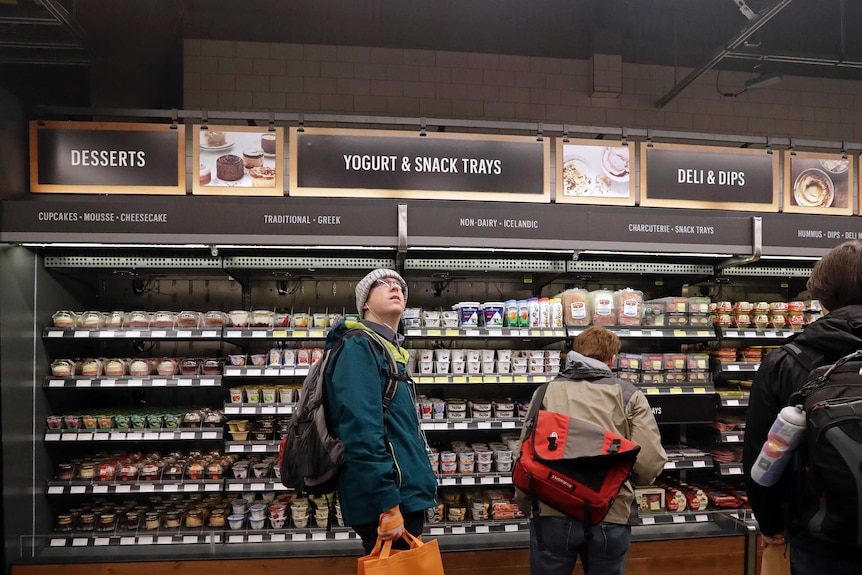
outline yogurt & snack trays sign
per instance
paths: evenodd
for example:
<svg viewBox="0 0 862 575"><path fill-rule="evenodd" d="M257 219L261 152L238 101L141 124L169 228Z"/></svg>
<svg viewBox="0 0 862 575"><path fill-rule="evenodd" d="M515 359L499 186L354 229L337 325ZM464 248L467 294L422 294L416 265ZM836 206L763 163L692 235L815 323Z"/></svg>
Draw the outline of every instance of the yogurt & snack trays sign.
<svg viewBox="0 0 862 575"><path fill-rule="evenodd" d="M778 154L769 154L764 150L661 144L641 148L641 205L661 207L684 207L773 212L778 210Z"/></svg>
<svg viewBox="0 0 862 575"><path fill-rule="evenodd" d="M293 127L290 133L291 165L290 195L301 196L381 197L427 199L459 199L546 202L550 201L549 138L538 142L535 137L433 133L422 136L417 132L305 128L302 132Z"/></svg>

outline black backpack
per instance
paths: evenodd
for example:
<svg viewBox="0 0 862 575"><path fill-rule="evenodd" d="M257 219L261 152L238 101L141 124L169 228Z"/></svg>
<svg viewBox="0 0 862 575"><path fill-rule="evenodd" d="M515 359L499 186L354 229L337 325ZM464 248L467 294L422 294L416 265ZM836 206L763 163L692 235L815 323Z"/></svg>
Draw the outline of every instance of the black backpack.
<svg viewBox="0 0 862 575"><path fill-rule="evenodd" d="M832 363L815 368L802 388L791 396L789 405L802 405L807 417L805 437L797 453L797 471L800 517L807 530L816 538L833 543L862 547L862 350L858 350Z"/></svg>
<svg viewBox="0 0 862 575"><path fill-rule="evenodd" d="M344 447L342 441L328 430L326 413L325 374L331 359L347 337L367 337L379 351L385 355L389 374L383 398L384 437L386 433L386 413L397 390L398 381L408 379L407 375L399 375L396 360L386 343L374 331L358 328L353 328L346 331L342 339L334 346L325 352L322 358L312 365L303 383L299 400L289 421L287 432L280 445L278 465L282 484L293 488L300 494L321 495L334 492L337 487L337 477L344 460Z"/></svg>

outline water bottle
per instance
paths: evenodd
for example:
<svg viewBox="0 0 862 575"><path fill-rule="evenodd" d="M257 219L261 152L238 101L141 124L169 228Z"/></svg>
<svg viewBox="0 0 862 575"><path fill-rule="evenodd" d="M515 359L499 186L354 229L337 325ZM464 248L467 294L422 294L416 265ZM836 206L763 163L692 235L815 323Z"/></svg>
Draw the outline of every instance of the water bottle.
<svg viewBox="0 0 862 575"><path fill-rule="evenodd" d="M780 411L769 430L767 439L751 469L751 476L754 481L763 486L771 486L777 483L791 458L793 452L802 440L806 422L806 415L800 406L786 406Z"/></svg>

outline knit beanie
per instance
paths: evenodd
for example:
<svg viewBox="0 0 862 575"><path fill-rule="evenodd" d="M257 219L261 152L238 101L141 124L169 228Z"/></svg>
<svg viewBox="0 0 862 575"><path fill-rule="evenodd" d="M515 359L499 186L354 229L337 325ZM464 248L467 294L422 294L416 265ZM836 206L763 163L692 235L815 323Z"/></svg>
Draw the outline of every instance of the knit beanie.
<svg viewBox="0 0 862 575"><path fill-rule="evenodd" d="M361 317L364 312L364 307L371 289L375 284L377 280L387 278L395 278L401 284L405 303L407 302L408 290L407 285L405 281L396 271L388 269L375 269L358 282L355 289L355 296L357 309Z"/></svg>

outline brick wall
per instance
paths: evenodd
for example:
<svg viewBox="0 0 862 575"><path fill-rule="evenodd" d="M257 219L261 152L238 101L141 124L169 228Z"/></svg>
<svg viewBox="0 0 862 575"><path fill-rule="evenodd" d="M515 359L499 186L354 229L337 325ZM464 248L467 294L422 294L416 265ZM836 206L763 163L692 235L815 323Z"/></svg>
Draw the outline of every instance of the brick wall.
<svg viewBox="0 0 862 575"><path fill-rule="evenodd" d="M594 61L422 50L197 40L184 40L184 107L189 109L349 114L559 123L850 141L862 141L862 82L789 77L771 88L752 91L730 99L717 92L737 92L752 74L709 71L661 110L654 104L691 70L622 63L620 97L590 97L617 79L597 75Z"/></svg>

